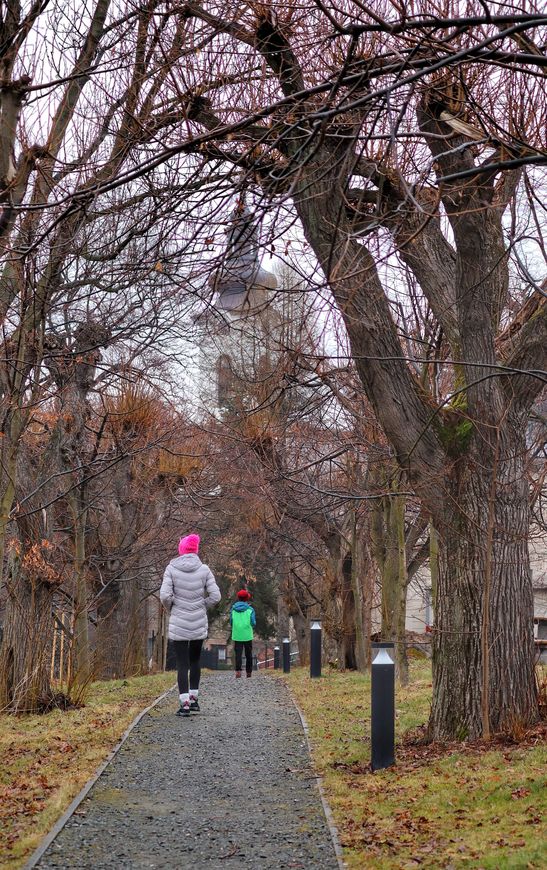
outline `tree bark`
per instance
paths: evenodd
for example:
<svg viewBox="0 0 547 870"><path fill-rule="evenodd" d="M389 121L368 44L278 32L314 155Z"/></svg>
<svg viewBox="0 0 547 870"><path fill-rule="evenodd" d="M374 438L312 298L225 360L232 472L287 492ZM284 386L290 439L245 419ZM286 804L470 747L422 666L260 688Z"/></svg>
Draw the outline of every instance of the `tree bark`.
<svg viewBox="0 0 547 870"><path fill-rule="evenodd" d="M434 525L430 522L429 532L430 550L430 566L431 588L431 601L432 615L430 619L430 624L434 625L437 606L439 567L439 542L437 530Z"/></svg>
<svg viewBox="0 0 547 870"><path fill-rule="evenodd" d="M89 631L88 594L85 571L85 531L87 512L83 505L84 498L79 499L79 494L76 490L69 498L73 518L74 554L74 635L72 647L72 658L71 681L77 683L85 684L91 676L91 661L89 641Z"/></svg>
<svg viewBox="0 0 547 870"><path fill-rule="evenodd" d="M405 497L399 494L397 485L393 478L394 468L388 468L379 473L377 481L380 488L389 488L391 493L378 498L373 507L371 530L371 538L373 553L381 577L381 636L383 641L391 641L395 643L396 675L403 685L408 684L408 662L405 639L406 631L406 604L408 581L405 532Z"/></svg>
<svg viewBox="0 0 547 870"><path fill-rule="evenodd" d="M120 678L143 672L146 668L145 632L143 627L144 609L141 605L138 578L131 576L124 576L111 580L98 598L97 607L98 624L97 629L97 647L95 655L95 666L98 674L104 679Z"/></svg>
<svg viewBox="0 0 547 870"><path fill-rule="evenodd" d="M299 666L308 667L310 659L310 629L309 622L298 609L291 613L298 647L299 659Z"/></svg>
<svg viewBox="0 0 547 870"><path fill-rule="evenodd" d="M489 658L487 702L490 728L495 732L509 728L516 723L526 726L538 716L533 667L533 596L527 543L530 523L527 481L524 471L525 443L518 425L507 424L500 434L500 453L496 468L476 452L472 461L461 461L456 464L442 515L436 523L439 534L439 571L433 649L433 702L430 724L431 735L436 739L475 738L483 735L483 622L487 621ZM493 535L488 536L488 510L484 509L491 501L493 506ZM490 593L485 597L485 576L490 573ZM492 502L492 473L496 473L495 497Z"/></svg>
<svg viewBox="0 0 547 870"><path fill-rule="evenodd" d="M341 581L342 601L342 617L343 633L341 650L343 667L352 670L357 670L357 636L356 625L357 613L356 602L354 594L354 575L351 551L342 559L339 571Z"/></svg>
<svg viewBox="0 0 547 870"><path fill-rule="evenodd" d="M395 533L397 537L398 569L398 585L399 599L397 603L396 644L396 665L400 682L404 686L408 685L409 679L409 668L406 641L406 615L408 580L405 540L405 515L406 499L400 494L395 500L394 511Z"/></svg>
<svg viewBox="0 0 547 870"><path fill-rule="evenodd" d="M281 655L283 638L289 637L289 609L287 604L289 592L289 578L287 572L281 581L278 600L277 625L278 634L277 641Z"/></svg>
<svg viewBox="0 0 547 870"><path fill-rule="evenodd" d="M13 550L9 557L8 576L6 584L7 598L3 640L0 650L0 708L12 712L39 712L51 697L50 671L51 649L54 628L52 615L54 587L37 577L29 576L21 563L21 554Z"/></svg>
<svg viewBox="0 0 547 870"><path fill-rule="evenodd" d="M352 588L355 605L356 660L357 668L361 671L367 670L370 665L370 655L371 615L374 584L370 554L364 532L357 521L356 515L354 510L353 515L352 553Z"/></svg>
<svg viewBox="0 0 547 870"><path fill-rule="evenodd" d="M124 677L124 650L126 639L126 617L122 603L122 584L117 580L111 579L98 598L97 605L97 646L95 654L95 665L98 677L102 679L111 679Z"/></svg>

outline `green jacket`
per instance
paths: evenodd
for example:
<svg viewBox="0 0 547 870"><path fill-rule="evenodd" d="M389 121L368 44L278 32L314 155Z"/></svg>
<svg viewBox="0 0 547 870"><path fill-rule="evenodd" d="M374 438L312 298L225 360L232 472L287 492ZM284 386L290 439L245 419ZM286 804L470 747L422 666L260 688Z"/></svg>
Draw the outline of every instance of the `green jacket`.
<svg viewBox="0 0 547 870"><path fill-rule="evenodd" d="M253 638L253 628L256 624L256 615L253 607L244 602L238 602L231 606L230 619L232 630L232 641L251 641Z"/></svg>

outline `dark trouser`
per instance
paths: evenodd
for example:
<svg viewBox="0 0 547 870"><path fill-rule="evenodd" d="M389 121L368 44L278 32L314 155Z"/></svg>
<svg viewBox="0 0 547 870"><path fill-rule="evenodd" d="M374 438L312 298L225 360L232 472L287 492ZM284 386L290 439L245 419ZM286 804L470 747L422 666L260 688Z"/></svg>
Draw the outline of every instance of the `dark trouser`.
<svg viewBox="0 0 547 870"><path fill-rule="evenodd" d="M235 667L236 671L242 671L242 663L243 649L245 649L246 669L246 673L251 673L253 668L252 655L252 641L234 641L235 653Z"/></svg>
<svg viewBox="0 0 547 870"><path fill-rule="evenodd" d="M178 641L173 641L173 645L176 658L177 667L178 687L180 694L185 694L189 692L188 672L190 672L190 688L198 690L201 674L200 659L203 642L202 640Z"/></svg>

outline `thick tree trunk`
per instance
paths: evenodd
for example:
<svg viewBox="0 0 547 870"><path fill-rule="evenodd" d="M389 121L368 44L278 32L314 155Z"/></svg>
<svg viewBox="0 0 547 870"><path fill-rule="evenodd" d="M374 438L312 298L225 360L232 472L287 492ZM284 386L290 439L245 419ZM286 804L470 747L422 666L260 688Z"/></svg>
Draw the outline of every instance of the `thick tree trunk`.
<svg viewBox="0 0 547 870"><path fill-rule="evenodd" d="M141 600L141 583L139 578L135 577L127 581L128 585L126 594L127 624L127 629L124 653L124 675L129 676L146 672L146 644L145 621L145 608Z"/></svg>
<svg viewBox="0 0 547 870"><path fill-rule="evenodd" d="M139 583L136 577L121 578L111 581L98 599L97 610L98 619L97 634L97 646L95 657L97 673L104 679L125 677L146 671L147 663L145 644L144 619L144 605L140 603Z"/></svg>
<svg viewBox="0 0 547 870"><path fill-rule="evenodd" d="M7 601L2 645L0 649L0 708L12 712L39 712L51 697L50 673L51 649L53 634L53 620L52 611L54 590L50 584L28 577L21 564L20 555L10 554L8 576L6 581Z"/></svg>
<svg viewBox="0 0 547 870"><path fill-rule="evenodd" d="M127 614L124 607L122 585L118 580L111 580L99 597L97 604L97 647L95 655L95 665L99 678L108 679L120 678L125 676L125 660L124 651L126 642L127 620Z"/></svg>
<svg viewBox="0 0 547 870"><path fill-rule="evenodd" d="M439 533L439 569L433 654L433 702L429 731L434 739L474 738L509 728L515 723L525 727L538 716L533 663L533 595L528 551L529 523L528 488L523 466L524 446L522 436L509 437L506 430L497 463L487 463L482 455L458 464L454 470L452 489L447 495L442 522L436 522Z"/></svg>

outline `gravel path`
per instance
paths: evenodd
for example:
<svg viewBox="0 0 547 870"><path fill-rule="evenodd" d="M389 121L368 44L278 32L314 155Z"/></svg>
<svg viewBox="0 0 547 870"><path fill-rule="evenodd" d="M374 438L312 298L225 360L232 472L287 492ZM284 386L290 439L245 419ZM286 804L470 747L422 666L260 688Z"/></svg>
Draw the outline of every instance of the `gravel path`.
<svg viewBox="0 0 547 870"><path fill-rule="evenodd" d="M284 685L279 680L254 673L252 679L235 680L232 672L219 672L203 675L200 696L201 713L182 720L174 716L179 701L174 693L142 719L89 794L39 862L39 868L174 868L216 868L266 870L282 868L316 868L336 870L338 865L316 785L299 716Z"/></svg>

